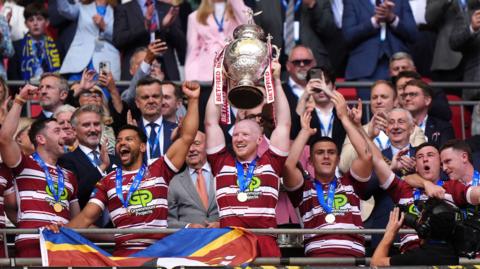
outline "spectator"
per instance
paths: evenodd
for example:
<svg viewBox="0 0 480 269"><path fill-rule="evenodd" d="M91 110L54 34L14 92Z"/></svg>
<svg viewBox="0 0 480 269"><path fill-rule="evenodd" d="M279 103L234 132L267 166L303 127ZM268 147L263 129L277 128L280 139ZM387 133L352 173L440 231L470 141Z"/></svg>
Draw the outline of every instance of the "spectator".
<svg viewBox="0 0 480 269"><path fill-rule="evenodd" d="M74 174L69 171L60 168L57 164L58 158L65 153L63 147L65 134L58 124L55 119L40 119L33 123L29 132L29 137L35 147L36 152L31 156L24 155L21 151L19 145L14 142L13 135L17 128L22 108L27 100L32 100L38 89L34 86L26 85L21 90L8 114L4 124L0 130L0 153L6 166L10 167L15 177L15 192L13 187L6 193L11 197L4 200L17 202L7 208L15 210L18 205L17 215L12 222L17 222L19 227L38 228L51 224L66 224L71 217L76 215L79 211L77 196L77 181ZM40 257L39 234L23 234L17 236L15 244L16 248L16 257ZM15 212L10 212L8 216L15 216ZM32 193L36 194L32 198Z"/></svg>
<svg viewBox="0 0 480 269"><path fill-rule="evenodd" d="M178 124L180 120L184 117L186 110L182 103L183 99L181 89L171 82L165 80L162 84L162 98L161 113L164 119L173 123Z"/></svg>
<svg viewBox="0 0 480 269"><path fill-rule="evenodd" d="M70 46L74 38L77 26L77 19L71 20L64 16L59 13L57 0L47 0L48 9L49 17L49 30L54 29L56 33L56 40L57 48L61 57L62 63ZM68 0L69 4L74 4L76 0Z"/></svg>
<svg viewBox="0 0 480 269"><path fill-rule="evenodd" d="M42 111L37 118L42 119L51 118L58 107L64 104L66 99L68 95L69 88L68 87L68 82L64 78L57 74L53 73L44 73L40 79L40 84L38 90L40 106L42 107Z"/></svg>
<svg viewBox="0 0 480 269"><path fill-rule="evenodd" d="M247 8L242 1L230 0L224 1L202 0L199 8L188 16L187 37L187 51L185 65L185 77L187 80L208 81L212 81L214 61L215 55L221 51L225 45L227 40L232 37L233 32L236 27L242 24L246 24L248 20Z"/></svg>
<svg viewBox="0 0 480 269"><path fill-rule="evenodd" d="M0 77L0 127L3 122L5 117L8 112L8 108L9 102L11 99L8 85L5 79L4 79Z"/></svg>
<svg viewBox="0 0 480 269"><path fill-rule="evenodd" d="M34 153L35 149L33 144L30 140L28 134L31 126L34 121L34 120L30 118L25 118L23 117L19 119L18 126L13 137L15 141L19 146L21 151L24 155L28 156Z"/></svg>
<svg viewBox="0 0 480 269"><path fill-rule="evenodd" d="M442 120L434 116L429 113L429 108L432 102L432 92L429 86L421 80L412 80L407 83L402 97L405 103L403 107L410 112L414 118L416 125L420 127L424 133L427 141L432 143L439 147L449 140L454 138L454 132L451 123Z"/></svg>
<svg viewBox="0 0 480 269"><path fill-rule="evenodd" d="M311 49L316 61L314 65L326 66L330 65L328 53L324 45L324 41L327 37L329 33L332 33L335 26L331 8L330 1L326 0L306 0L300 1L296 0L292 1L278 1L260 0L255 2L254 12L263 11L263 13L254 17L256 23L263 28L266 33L270 33L273 37L272 43L283 49L282 54L280 59L282 64L287 61L287 56L291 55L293 49L296 44L301 44Z"/></svg>
<svg viewBox="0 0 480 269"><path fill-rule="evenodd" d="M455 20L453 29L450 36L450 45L452 49L462 53L464 64L463 77L463 81L480 81L478 74L480 70L479 64L480 60L480 37L478 33L480 32L480 3L477 1L468 1L468 7L464 7L462 11L457 13ZM469 89L463 91L463 99L468 100L480 100L480 90L476 89Z"/></svg>
<svg viewBox="0 0 480 269"><path fill-rule="evenodd" d="M8 78L7 77L7 73L3 64L3 59L12 57L14 54L14 50L11 39L9 26L3 15L0 15L0 48L1 53L0 62L0 77L4 79Z"/></svg>
<svg viewBox="0 0 480 269"><path fill-rule="evenodd" d="M15 1L9 0L1 0L2 6L0 9L0 12L6 19L10 27L11 36L11 40L14 41L20 40L24 38L24 36L28 31L24 15L25 8L15 3Z"/></svg>
<svg viewBox="0 0 480 269"><path fill-rule="evenodd" d="M174 48L179 58L183 58L186 51L186 37L184 32L177 17L179 8L157 1L145 0L133 0L117 7L115 13L114 38L113 42L117 48L123 51L122 70L122 79L130 79L128 71L130 67L128 63L135 50L140 47L145 47L156 39L160 39L166 42L168 47L160 62L164 68L165 76L167 80L179 80L180 78L174 51Z"/></svg>
<svg viewBox="0 0 480 269"><path fill-rule="evenodd" d="M9 61L8 78L12 80L28 80L32 79L36 80L40 79L43 73L56 72L60 69L61 65L60 56L53 38L47 35L46 30L48 23L48 13L43 4L33 3L27 6L24 12L25 22L29 31L25 35L22 39L18 40L13 43L15 54Z"/></svg>
<svg viewBox="0 0 480 269"><path fill-rule="evenodd" d="M168 218L168 228L213 228L219 226L218 219L218 211L215 199L215 188L211 168L208 162L205 147L205 134L198 130L195 139L189 149L186 160L187 168L182 172L174 176L169 187L168 198L169 205Z"/></svg>
<svg viewBox="0 0 480 269"><path fill-rule="evenodd" d="M331 10L335 24L329 32L328 37L324 38L325 45L328 52L329 59L333 69L336 77L344 78L345 74L345 70L347 62L348 50L347 44L345 39L342 33L342 20L344 7L343 0L330 0Z"/></svg>
<svg viewBox="0 0 480 269"><path fill-rule="evenodd" d="M76 109L72 106L68 105L62 105L56 109L53 116L57 121L61 128L65 132L64 145L64 149L65 153L72 152L78 146L78 142L76 136L75 131L72 126L71 119L72 115Z"/></svg>
<svg viewBox="0 0 480 269"><path fill-rule="evenodd" d="M388 79L389 59L394 53L401 51L405 52L408 51L407 44L415 41L417 33L417 29L408 0L398 0L394 2L390 0L380 1L379 5L373 5L378 1L364 0L344 0L343 33L348 45L351 48L347 65L345 77L348 80L367 80ZM369 89L358 89L358 96L364 100L370 99L370 93Z"/></svg>
<svg viewBox="0 0 480 269"><path fill-rule="evenodd" d="M389 73L390 77L396 77L400 72L407 71L416 72L416 68L412 58L411 57L408 53L402 52L397 52L390 57L389 64Z"/></svg>
<svg viewBox="0 0 480 269"><path fill-rule="evenodd" d="M120 55L117 49L111 43L113 39L114 12L113 9L116 5L116 0L84 0L71 4L66 0L57 0L58 9L59 13L69 19L78 21L75 36L65 58L59 73L66 74L70 74L70 80L80 80L84 68L93 69L99 74L102 68L99 64L105 64L110 65L108 72L111 72L116 80L120 80L121 69L120 64Z"/></svg>

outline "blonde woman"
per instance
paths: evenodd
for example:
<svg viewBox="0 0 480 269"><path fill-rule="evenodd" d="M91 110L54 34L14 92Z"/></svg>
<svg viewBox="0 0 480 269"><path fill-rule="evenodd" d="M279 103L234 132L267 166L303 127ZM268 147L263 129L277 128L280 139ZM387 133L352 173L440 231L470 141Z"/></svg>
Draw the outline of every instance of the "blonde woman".
<svg viewBox="0 0 480 269"><path fill-rule="evenodd" d="M202 0L198 9L189 15L187 29L187 50L185 66L185 80L212 81L213 66L215 53L221 51L225 44L227 39L232 38L233 31L239 25L244 24L249 20L246 12L249 8L244 3L244 1L236 0Z"/></svg>

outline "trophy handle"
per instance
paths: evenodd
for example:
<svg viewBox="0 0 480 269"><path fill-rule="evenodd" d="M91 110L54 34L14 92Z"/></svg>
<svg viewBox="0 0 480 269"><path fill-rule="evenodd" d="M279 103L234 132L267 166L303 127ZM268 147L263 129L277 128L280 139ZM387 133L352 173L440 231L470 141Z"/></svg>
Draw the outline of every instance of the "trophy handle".
<svg viewBox="0 0 480 269"><path fill-rule="evenodd" d="M273 44L271 45L272 51L272 52L275 51L275 53L272 53L272 55L275 54L275 57L272 56L272 60L274 60L278 61L280 56L281 49L277 46Z"/></svg>

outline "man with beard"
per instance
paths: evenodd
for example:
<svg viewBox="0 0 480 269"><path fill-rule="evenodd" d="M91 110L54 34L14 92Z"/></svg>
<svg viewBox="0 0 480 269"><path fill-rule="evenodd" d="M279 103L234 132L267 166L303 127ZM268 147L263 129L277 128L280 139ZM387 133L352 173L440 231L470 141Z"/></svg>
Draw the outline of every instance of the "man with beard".
<svg viewBox="0 0 480 269"><path fill-rule="evenodd" d="M169 204L169 211L168 224L169 228L209 228L218 227L218 211L215 199L214 178L211 172L211 168L207 160L205 145L205 133L198 131L194 141L190 147L188 153L186 160L187 168L173 178L169 188L168 198Z"/></svg>
<svg viewBox="0 0 480 269"><path fill-rule="evenodd" d="M58 166L57 161L64 153L64 142L65 134L55 119L40 119L33 123L28 133L30 140L34 145L36 151L30 156L23 155L19 146L14 140L13 136L17 128L22 108L27 100L32 100L39 90L35 87L27 84L20 91L0 130L0 151L4 164L10 168L15 176L14 187L8 191L8 195L14 195L16 199L4 199L15 203L7 205L9 209L17 210L17 228L38 228L53 223L65 224L80 211L77 198L77 181L73 173ZM40 257L40 247L37 234L24 234L16 236L16 257Z"/></svg>
<svg viewBox="0 0 480 269"><path fill-rule="evenodd" d="M224 135L220 126L221 106L215 105L213 90L207 105L205 119L205 128L207 136L207 152L208 160L212 168L212 172L215 177L216 196L220 219L220 227L235 226L247 228L272 228L276 227L275 209L277 205L280 180L285 160L288 154L290 125L290 113L287 100L283 91L279 75L280 65L274 61L273 75L275 79L275 100L273 104L276 118L276 125L271 135L269 148L262 156L258 157L258 147L262 140L262 131L257 122L248 119L237 121L234 126L232 140L233 154L227 151ZM257 248L260 257L279 257L281 254L274 237L269 235L257 235L258 240Z"/></svg>
<svg viewBox="0 0 480 269"><path fill-rule="evenodd" d="M156 228L167 228L168 209L167 202L168 185L173 177L183 165L190 146L194 140L198 127L198 100L200 92L199 83L185 82L182 87L184 94L188 97L189 105L184 123L178 139L173 143L164 156L155 161L151 165L147 165L144 156L147 145L147 138L138 127L127 125L120 129L116 142L116 152L122 164L102 179L97 185L84 209L65 226L73 228L87 228L99 218L103 210L108 208L113 225L117 228L137 228L141 229ZM145 248L162 238L166 234L154 234L150 235L138 234L116 234L114 256L128 256ZM58 226L50 225L50 229L58 232Z"/></svg>

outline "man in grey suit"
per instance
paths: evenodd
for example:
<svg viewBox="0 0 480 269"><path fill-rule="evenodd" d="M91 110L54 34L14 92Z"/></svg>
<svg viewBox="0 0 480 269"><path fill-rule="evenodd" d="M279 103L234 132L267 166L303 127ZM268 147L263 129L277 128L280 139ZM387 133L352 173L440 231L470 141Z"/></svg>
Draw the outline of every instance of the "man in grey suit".
<svg viewBox="0 0 480 269"><path fill-rule="evenodd" d="M186 158L187 168L182 172L176 175L172 180L169 187L168 196L169 213L168 220L168 228L219 228L218 220L219 216L215 199L214 178L211 172L211 168L207 161L205 143L205 133L198 131L194 141L190 148ZM204 182L199 182L199 170L202 173Z"/></svg>

